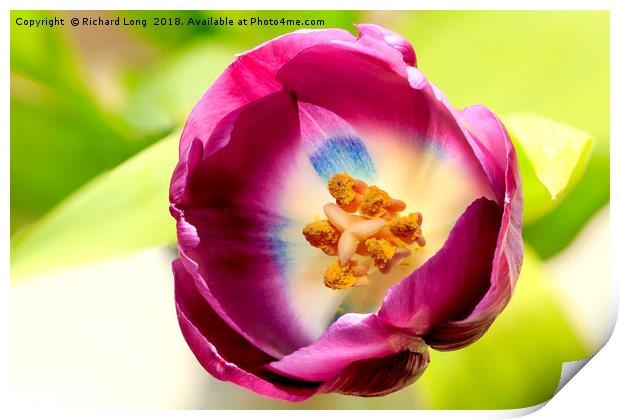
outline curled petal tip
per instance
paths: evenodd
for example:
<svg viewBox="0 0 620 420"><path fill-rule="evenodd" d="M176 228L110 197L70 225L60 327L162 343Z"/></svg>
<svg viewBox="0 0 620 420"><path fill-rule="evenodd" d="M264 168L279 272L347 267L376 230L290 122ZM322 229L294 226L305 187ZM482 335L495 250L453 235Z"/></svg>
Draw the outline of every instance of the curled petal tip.
<svg viewBox="0 0 620 420"><path fill-rule="evenodd" d="M358 24L355 25L360 32L360 38L367 36L370 36L376 39L384 42L401 53L404 62L411 66L417 66L417 59L415 51L407 39L400 35L390 30L375 24Z"/></svg>

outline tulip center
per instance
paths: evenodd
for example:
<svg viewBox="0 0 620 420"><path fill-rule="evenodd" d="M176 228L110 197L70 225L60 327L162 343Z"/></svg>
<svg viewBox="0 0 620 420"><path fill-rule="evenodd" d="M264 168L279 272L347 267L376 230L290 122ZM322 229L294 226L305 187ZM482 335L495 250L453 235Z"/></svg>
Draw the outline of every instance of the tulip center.
<svg viewBox="0 0 620 420"><path fill-rule="evenodd" d="M331 289L342 289L369 284L369 274L373 269L385 275L396 265L400 263L411 254L411 248L423 248L426 243L421 231L422 215L416 212L405 215L400 214L407 207L403 201L393 198L385 191L376 186L369 186L363 181L356 179L344 172L332 176L328 182L328 190L336 202L324 204L323 210L327 219L314 221L306 226L302 233L310 245L319 249L329 256L337 257L337 261L327 267L324 276L324 284Z"/></svg>

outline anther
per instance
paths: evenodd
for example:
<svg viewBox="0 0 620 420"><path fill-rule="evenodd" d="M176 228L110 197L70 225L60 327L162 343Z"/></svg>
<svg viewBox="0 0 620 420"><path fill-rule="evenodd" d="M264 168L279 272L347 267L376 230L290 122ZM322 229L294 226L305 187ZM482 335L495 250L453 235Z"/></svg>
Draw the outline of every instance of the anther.
<svg viewBox="0 0 620 420"><path fill-rule="evenodd" d="M320 220L309 224L304 228L302 233L306 239L311 245L320 249L326 254L332 256L337 255L337 248L340 232L326 220Z"/></svg>
<svg viewBox="0 0 620 420"><path fill-rule="evenodd" d="M356 261L352 260L341 266L338 261L335 262L328 267L324 276L324 284L328 287L334 289L344 289L354 287L358 282L363 283L367 283L368 279L365 275L369 268L367 265L359 265Z"/></svg>
<svg viewBox="0 0 620 420"><path fill-rule="evenodd" d="M361 197L360 194L366 188L366 184L353 178L349 175L345 173L332 175L328 181L328 189L330 193L336 201L337 205L347 211L352 212L356 211L359 206Z"/></svg>
<svg viewBox="0 0 620 420"><path fill-rule="evenodd" d="M422 215L419 213L411 213L407 216L398 216L389 221L389 227L390 231L394 236L411 245L413 242L417 242L420 247L425 246L425 241L421 231Z"/></svg>
<svg viewBox="0 0 620 420"><path fill-rule="evenodd" d="M387 240L383 239L370 238L365 241L366 248L369 254L373 259L377 268L382 271L384 270L387 264L394 256L396 251L396 247L390 244Z"/></svg>
<svg viewBox="0 0 620 420"><path fill-rule="evenodd" d="M371 186L366 189L361 201L360 212L363 215L371 217L380 217L384 215L391 204L391 199L387 193L375 186Z"/></svg>

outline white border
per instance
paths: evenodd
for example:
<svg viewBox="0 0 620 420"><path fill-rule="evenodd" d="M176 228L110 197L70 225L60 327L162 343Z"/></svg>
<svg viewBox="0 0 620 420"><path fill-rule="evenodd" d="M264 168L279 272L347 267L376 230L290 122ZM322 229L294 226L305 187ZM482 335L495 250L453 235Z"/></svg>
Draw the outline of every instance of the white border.
<svg viewBox="0 0 620 420"><path fill-rule="evenodd" d="M618 82L619 22L618 3L612 0L566 1L538 0L504 1L500 0L478 0L465 2L461 0L420 0L412 2L389 0L378 1L350 0L339 1L337 5L331 0L299 0L295 2L277 0L261 4L249 1L209 1L189 0L182 3L159 0L134 0L130 3L120 0L100 1L66 0L53 2L41 0L3 1L0 37L3 52L0 63L4 80L1 85L2 103L1 127L3 138L0 147L1 176L0 197L5 197L6 204L0 209L3 221L0 225L1 278L0 291L0 405L4 412L11 404L6 399L8 394L10 359L9 244L9 209L8 205L9 190L10 146L9 107L10 103L9 10L45 9L86 10L159 9L181 10L186 9L240 10L269 9L324 10L402 10L406 9L429 10L486 10L612 10L611 35L611 146L612 172L611 187L612 239L610 255L620 256L619 233L615 210L620 192L617 167L620 145L618 118L620 114L620 94ZM565 386L543 409L531 414L531 418L546 419L579 416L595 416L592 418L610 418L610 414L619 412L617 404L617 379L620 375L620 341L616 332L607 344L580 373ZM419 418L445 419L450 418L489 418L514 417L526 414L533 409L505 411L417 411L411 414ZM203 419L206 414L201 412L118 412L113 415L122 418L149 417L166 418L175 417L179 415ZM7 412L4 418L39 418L43 415L57 414L63 418L83 418L83 414L74 412L44 413L34 412ZM613 281L614 309L613 319L617 319L618 280L620 276L617 259L612 258L611 267ZM338 412L338 417L368 417L378 415L399 415L393 412L378 413L366 411L352 413ZM277 418L290 418L292 412L258 412L252 412L252 417ZM228 418L247 416L243 411L222 411L217 416ZM110 412L89 412L88 418L109 418ZM317 414L313 412L295 411L295 416L315 419Z"/></svg>

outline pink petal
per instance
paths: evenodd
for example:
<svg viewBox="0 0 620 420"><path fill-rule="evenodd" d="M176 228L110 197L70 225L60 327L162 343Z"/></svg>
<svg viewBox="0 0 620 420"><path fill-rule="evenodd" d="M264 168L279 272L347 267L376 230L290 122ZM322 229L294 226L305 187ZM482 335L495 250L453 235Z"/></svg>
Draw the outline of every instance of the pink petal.
<svg viewBox="0 0 620 420"><path fill-rule="evenodd" d="M385 323L415 336L425 336L445 321L465 318L489 289L493 257L496 245L501 216L500 210L494 202L481 198L470 205L457 222L443 247L430 259L410 275L388 291L378 316Z"/></svg>
<svg viewBox="0 0 620 420"><path fill-rule="evenodd" d="M372 133L379 138L387 132L398 137L402 143L434 150L438 156L448 159L456 159L461 165L463 174L475 180L481 190L489 190L489 197L493 194L489 181L458 122L430 85L414 80L419 88L413 87L409 79L414 68L405 64L400 54L398 64L392 55L396 50L384 42L380 43L374 38L371 44L361 42L362 38L356 43L342 42L318 45L304 50L282 67L277 77L284 87L301 101L316 105L333 113L345 121L366 140L367 134Z"/></svg>
<svg viewBox="0 0 620 420"><path fill-rule="evenodd" d="M391 47L397 50L401 55L403 61L407 64L415 67L417 64L416 55L414 50L409 41L400 35L376 24L359 24L355 26L360 32L360 40L365 43L367 39L373 38L378 41L386 43Z"/></svg>
<svg viewBox="0 0 620 420"><path fill-rule="evenodd" d="M275 372L289 377L309 381L324 381L334 378L346 367L352 363L367 359L383 357L399 353L410 348L424 352L425 346L419 338L409 336L387 328L374 314L353 314L349 313L341 317L317 340L308 346L299 349L293 353L269 364L268 367Z"/></svg>
<svg viewBox="0 0 620 420"><path fill-rule="evenodd" d="M493 154L498 156L498 165L505 161L505 183L506 187L502 220L493 262L493 270L491 276L491 287L474 309L465 319L449 321L438 327L427 340L435 348L441 350L452 350L464 347L477 340L486 331L508 303L512 295L519 274L523 259L523 243L521 231L522 225L523 200L515 149L502 128L495 131L495 137L488 136L483 139L489 144L488 149L497 151ZM496 146L503 140L505 155L501 154ZM493 124L485 125L487 135L493 133L489 128ZM490 116L490 112L482 112L477 115ZM500 156L506 156L504 161ZM490 119L486 123L493 123Z"/></svg>
<svg viewBox="0 0 620 420"><path fill-rule="evenodd" d="M482 105L471 106L460 112L453 109L445 99L445 104L459 124L469 143L474 153L480 162L494 190L497 202L501 203L504 199L506 162L507 156L505 143L510 143L509 136L501 122L492 112Z"/></svg>
<svg viewBox="0 0 620 420"><path fill-rule="evenodd" d="M169 197L170 203L177 204L184 203L189 200L189 192L187 189L188 176L194 171L199 163L202 159L204 146L198 139L194 139L186 150L185 155L177 164L173 173L169 193ZM177 211L171 206L171 212L174 217L176 217L175 212Z"/></svg>
<svg viewBox="0 0 620 420"><path fill-rule="evenodd" d="M428 103L422 92L410 88L406 78L406 67L404 62L394 63L394 49L384 46L384 50L391 54L386 57L372 54L376 51L366 46L350 43L330 43L308 48L284 65L278 73L277 78L287 90L296 95L299 100L320 106L334 113L355 127L372 126L387 124L392 124L394 130L405 129L409 133L421 135L426 131L430 111Z"/></svg>
<svg viewBox="0 0 620 420"><path fill-rule="evenodd" d="M345 368L334 378L324 383L320 388L320 393L335 392L343 394L368 397L385 395L399 390L409 385L419 378L425 370L430 361L428 352L419 353L406 350L402 352L380 358L367 359L355 362Z"/></svg>
<svg viewBox="0 0 620 420"><path fill-rule="evenodd" d="M186 192L190 198L184 203L173 203L177 216L179 243L179 250L187 268L197 280L200 292L218 314L233 328L260 349L275 357L279 357L309 343L311 339L295 321L295 314L287 299L282 260L275 230L287 220L278 210L279 192L293 154L301 147L296 103L285 92L270 95L245 107L234 120L234 128L218 131L231 136L225 140L213 138L208 140L224 146L204 157L187 178Z"/></svg>
<svg viewBox="0 0 620 420"><path fill-rule="evenodd" d="M471 135L479 151L478 157L482 163L485 170L496 190L505 191L505 179L508 159L507 146L511 144L509 136L505 128L499 119L487 108L482 105L476 105L465 108L462 112L461 117L467 130Z"/></svg>
<svg viewBox="0 0 620 420"><path fill-rule="evenodd" d="M180 157L185 156L186 149L194 138L201 139L204 143L210 137L215 126L219 121L234 110L260 98L281 90L281 86L275 79L275 75L282 65L304 49L314 45L330 42L334 40L351 41L355 39L349 32L339 29L325 29L323 30L299 30L279 37L272 40L236 57L234 62L224 71L205 93L193 109L185 125L180 142Z"/></svg>
<svg viewBox="0 0 620 420"><path fill-rule="evenodd" d="M292 401L300 401L308 398L318 391L318 384L306 383L279 377L270 372L265 371L263 365L273 359L253 346L226 324L201 297L194 286L194 280L183 266L180 260L175 260L172 265L175 278L175 297L178 318L182 333L201 365L211 374L218 379L235 383L267 397L276 398Z"/></svg>

